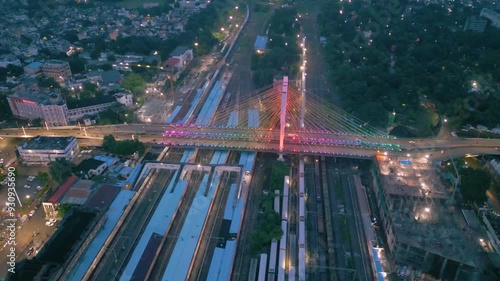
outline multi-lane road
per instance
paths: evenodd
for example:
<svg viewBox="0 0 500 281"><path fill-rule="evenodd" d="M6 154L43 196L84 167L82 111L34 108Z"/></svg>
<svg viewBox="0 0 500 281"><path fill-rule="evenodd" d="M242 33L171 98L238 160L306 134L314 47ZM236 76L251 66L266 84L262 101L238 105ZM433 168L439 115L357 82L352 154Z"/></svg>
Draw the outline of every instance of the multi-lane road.
<svg viewBox="0 0 500 281"><path fill-rule="evenodd" d="M73 136L84 139L101 139L106 135L112 134L119 139L130 139L133 135L140 138L145 143L163 143L172 146L197 147L207 147L275 152L279 152L278 146L279 132L260 129L218 128L208 127L201 128L193 126L179 127L170 127L162 125L148 124L130 124L126 125L96 126L89 127L84 130L77 127L66 128L34 129L25 129L26 135L22 129L6 129L0 130L0 137L31 137L39 135L52 136ZM439 138L419 139L397 139L383 138L379 140L393 145L387 146L367 147L353 142L364 141L364 137L353 135L340 135L331 133L304 131L293 133L300 141L292 141L289 136L285 142L285 152L296 154L304 153L315 154L329 154L341 156L371 157L383 152L403 156L409 154L413 156L422 156L429 155L436 159L442 159L452 157L463 156L469 154L500 154L500 139L460 138L449 138L443 139ZM336 144L330 141L336 139ZM171 133L165 134L165 130Z"/></svg>

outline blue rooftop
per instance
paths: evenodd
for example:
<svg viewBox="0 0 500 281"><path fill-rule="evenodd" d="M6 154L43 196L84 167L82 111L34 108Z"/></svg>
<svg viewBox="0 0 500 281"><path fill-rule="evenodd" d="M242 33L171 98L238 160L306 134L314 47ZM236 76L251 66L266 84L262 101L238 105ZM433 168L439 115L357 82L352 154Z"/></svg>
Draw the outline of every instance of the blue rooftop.
<svg viewBox="0 0 500 281"><path fill-rule="evenodd" d="M129 203L135 192L128 190L122 190L115 199L109 208L106 214L107 218L106 222L91 243L85 253L80 258L77 265L72 270L69 280L82 280L84 275L89 269L93 261L116 225L119 219L123 213L126 207Z"/></svg>
<svg viewBox="0 0 500 281"><path fill-rule="evenodd" d="M34 62L33 62L27 65L26 67L34 69L41 67L44 64L41 62L36 61Z"/></svg>
<svg viewBox="0 0 500 281"><path fill-rule="evenodd" d="M254 50L265 50L267 43L268 39L267 36L257 36L257 37L254 44Z"/></svg>

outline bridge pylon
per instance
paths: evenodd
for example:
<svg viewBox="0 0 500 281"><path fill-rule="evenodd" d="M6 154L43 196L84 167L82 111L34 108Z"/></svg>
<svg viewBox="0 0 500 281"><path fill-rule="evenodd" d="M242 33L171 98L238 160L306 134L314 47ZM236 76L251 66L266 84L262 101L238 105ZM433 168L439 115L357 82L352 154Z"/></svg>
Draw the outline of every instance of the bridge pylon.
<svg viewBox="0 0 500 281"><path fill-rule="evenodd" d="M284 146L284 142L286 123L287 100L288 96L288 76L284 76L282 80L281 87L281 92L280 121L280 126L279 147L279 155L278 160L281 161L285 161L284 157L283 156Z"/></svg>

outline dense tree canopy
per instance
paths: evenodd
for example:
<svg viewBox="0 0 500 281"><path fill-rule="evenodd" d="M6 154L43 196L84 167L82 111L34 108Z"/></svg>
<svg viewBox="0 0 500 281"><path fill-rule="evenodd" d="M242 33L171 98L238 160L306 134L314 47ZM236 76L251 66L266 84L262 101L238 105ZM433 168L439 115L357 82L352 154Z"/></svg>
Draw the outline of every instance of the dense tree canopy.
<svg viewBox="0 0 500 281"><path fill-rule="evenodd" d="M102 148L106 151L115 154L127 156L134 154L136 151L140 155L144 153L145 149L144 144L136 139L134 140L129 140L117 141L112 135L108 135L103 138Z"/></svg>
<svg viewBox="0 0 500 281"><path fill-rule="evenodd" d="M480 13L472 8L456 4L448 10L448 6L416 4L413 9L403 11L408 1L385 0L366 5L361 1L328 2L322 9L317 19L322 35L328 38L325 48L325 58L329 66L329 73L338 87L344 109L373 124L383 127L387 127L389 114L394 109L397 113L395 122L417 129L419 135L427 136L431 134L438 122L438 114L446 116L456 127L468 123L493 127L500 121L500 102L493 89L500 81L500 29L488 28L483 32L464 31L462 26L468 16ZM479 81L479 90L471 93L472 81ZM480 95L486 91L490 95Z"/></svg>
<svg viewBox="0 0 500 281"><path fill-rule="evenodd" d="M134 73L129 73L125 78L122 85L125 89L129 90L133 93L137 95L143 95L146 87L146 83L142 77L138 74Z"/></svg>
<svg viewBox="0 0 500 281"><path fill-rule="evenodd" d="M268 39L268 43L266 47L266 51L262 54L253 54L251 61L251 68L254 72L252 77L257 88L263 87L272 83L274 76L278 74L293 76L297 73L297 67L300 57L300 52L297 43L297 35L300 30L300 25L295 19L297 12L295 8L281 8L275 10L269 22Z"/></svg>
<svg viewBox="0 0 500 281"><path fill-rule="evenodd" d="M72 174L72 167L73 167L72 163L63 158L59 158L54 161L49 163L49 173L52 179L56 181L59 185L60 184L67 178Z"/></svg>
<svg viewBox="0 0 500 281"><path fill-rule="evenodd" d="M462 196L465 201L474 202L480 204L487 200L486 191L489 189L492 182L492 178L489 172L482 169L468 168L464 168L460 170L460 191Z"/></svg>

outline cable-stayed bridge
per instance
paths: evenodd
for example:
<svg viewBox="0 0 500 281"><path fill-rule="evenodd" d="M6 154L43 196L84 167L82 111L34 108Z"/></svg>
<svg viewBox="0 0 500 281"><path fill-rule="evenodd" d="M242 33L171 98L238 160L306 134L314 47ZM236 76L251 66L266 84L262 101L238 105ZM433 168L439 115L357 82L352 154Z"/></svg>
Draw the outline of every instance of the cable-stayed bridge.
<svg viewBox="0 0 500 281"><path fill-rule="evenodd" d="M205 109L215 114L199 115L188 123L164 125L156 124L137 124L82 127L77 126L30 129L8 129L0 130L0 137L24 137L40 135L59 136L75 136L79 138L100 139L105 135L111 134L120 139L138 137L145 142L153 142L171 146L198 147L275 152L281 154L294 154L301 153L331 155L350 157L371 157L378 153L413 154L432 154L436 157L440 154L457 156L468 154L497 154L500 147L500 140L489 139L448 138L416 139L396 138L373 126L322 100L312 93L307 93L296 88L285 77L271 85L259 90L245 100L212 104L213 108Z"/></svg>

